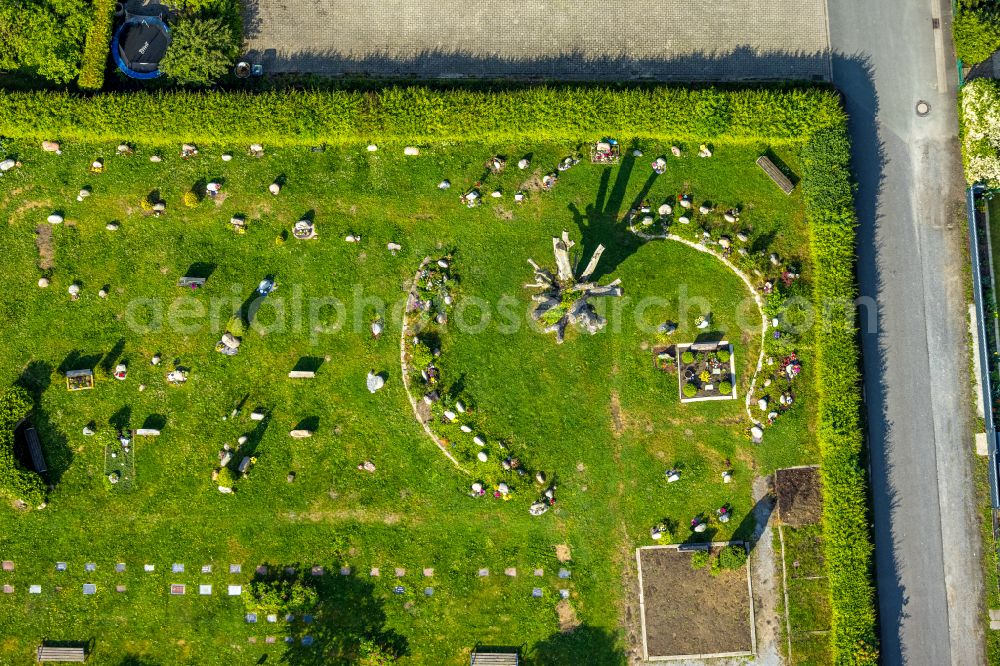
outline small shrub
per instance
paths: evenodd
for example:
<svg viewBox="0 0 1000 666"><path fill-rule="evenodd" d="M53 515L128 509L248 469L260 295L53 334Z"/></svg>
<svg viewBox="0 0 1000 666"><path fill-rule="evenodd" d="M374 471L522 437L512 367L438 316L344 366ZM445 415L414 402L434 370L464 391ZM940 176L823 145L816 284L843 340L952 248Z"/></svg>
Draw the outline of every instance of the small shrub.
<svg viewBox="0 0 1000 666"><path fill-rule="evenodd" d="M154 204L150 197L148 196L140 199L140 207L143 211L150 212L153 210Z"/></svg>
<svg viewBox="0 0 1000 666"><path fill-rule="evenodd" d="M956 53L966 64L971 65L987 60L1000 46L1000 16L992 10L964 10L955 17L953 24L953 33Z"/></svg>
<svg viewBox="0 0 1000 666"><path fill-rule="evenodd" d="M233 30L219 18L203 18L196 16L185 16L172 29L171 42L160 64L161 71L180 85L191 86L209 86L226 74L233 62L235 55Z"/></svg>
<svg viewBox="0 0 1000 666"><path fill-rule="evenodd" d="M708 550L699 550L692 553L691 564L692 569L697 570L705 568L709 563L711 556Z"/></svg>
<svg viewBox="0 0 1000 666"><path fill-rule="evenodd" d="M721 350L716 353L717 360L722 363L727 363L730 361L731 355L728 350Z"/></svg>
<svg viewBox="0 0 1000 666"><path fill-rule="evenodd" d="M686 364L690 364L694 362L694 354L690 351L684 351L681 356L682 362Z"/></svg>
<svg viewBox="0 0 1000 666"><path fill-rule="evenodd" d="M183 203L186 207L192 208L197 206L200 202L200 198L194 191L189 191L184 194L182 199Z"/></svg>
<svg viewBox="0 0 1000 666"><path fill-rule="evenodd" d="M234 315L227 324L226 330L235 337L240 338L245 334L245 323L241 315Z"/></svg>
<svg viewBox="0 0 1000 666"><path fill-rule="evenodd" d="M251 582L245 588L242 596L248 611L263 614L269 613L282 614L298 614L312 610L318 603L319 597L316 589L302 580L268 580Z"/></svg>
<svg viewBox="0 0 1000 666"><path fill-rule="evenodd" d="M116 0L93 0L94 13L93 21L87 31L82 55L78 85L82 90L99 90L103 85L108 59L109 46Z"/></svg>
<svg viewBox="0 0 1000 666"><path fill-rule="evenodd" d="M710 560L709 573L713 576L718 576L721 572L721 566L719 557L712 557Z"/></svg>
<svg viewBox="0 0 1000 666"><path fill-rule="evenodd" d="M699 376L700 381L704 384L708 384L711 380L711 373L707 370L703 370Z"/></svg>
<svg viewBox="0 0 1000 666"><path fill-rule="evenodd" d="M746 564L747 558L747 554L745 548L740 545L729 545L722 550L718 556L718 560L720 568L726 570L736 570L740 569Z"/></svg>
<svg viewBox="0 0 1000 666"><path fill-rule="evenodd" d="M689 382L684 385L683 390L683 395L688 398L692 398L696 396L698 390L695 384Z"/></svg>
<svg viewBox="0 0 1000 666"><path fill-rule="evenodd" d="M227 467L222 467L220 470L216 481L218 486L224 488L233 488L235 480L232 471Z"/></svg>
<svg viewBox="0 0 1000 666"><path fill-rule="evenodd" d="M731 382L727 381L721 381L718 386L719 392L724 395L728 395L732 393L732 386Z"/></svg>

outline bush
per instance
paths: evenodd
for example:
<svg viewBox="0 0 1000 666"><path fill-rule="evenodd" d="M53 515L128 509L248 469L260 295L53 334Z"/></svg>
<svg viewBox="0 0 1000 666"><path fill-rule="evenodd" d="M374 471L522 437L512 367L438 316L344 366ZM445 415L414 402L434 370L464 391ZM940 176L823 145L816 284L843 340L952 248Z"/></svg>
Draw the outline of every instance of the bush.
<svg viewBox="0 0 1000 666"><path fill-rule="evenodd" d="M200 198L194 191L189 191L184 193L182 200L184 206L192 208L197 207L200 202Z"/></svg>
<svg viewBox="0 0 1000 666"><path fill-rule="evenodd" d="M227 322L226 330L235 337L239 338L243 337L245 330L245 323L241 315L235 315Z"/></svg>
<svg viewBox="0 0 1000 666"><path fill-rule="evenodd" d="M78 85L82 90L99 90L103 85L108 59L114 11L117 0L93 0L93 20L87 32L82 55Z"/></svg>
<svg viewBox="0 0 1000 666"><path fill-rule="evenodd" d="M683 391L683 395L688 398L692 398L696 396L698 391L697 386L690 382L684 384Z"/></svg>
<svg viewBox="0 0 1000 666"><path fill-rule="evenodd" d="M719 567L724 570L738 570L745 566L747 559L747 555L745 547L741 545L729 545L722 549L718 556Z"/></svg>
<svg viewBox="0 0 1000 666"><path fill-rule="evenodd" d="M733 389L731 382L725 380L720 382L718 386L718 390L720 394L727 395L731 394Z"/></svg>
<svg viewBox="0 0 1000 666"><path fill-rule="evenodd" d="M435 91L420 87L388 88L375 93L338 91L116 93L82 96L61 92L0 94L0 137L41 140L56 136L65 141L93 143L130 141L152 147L171 147L190 141L205 146L262 143L272 146L362 145L375 135L381 143L423 143L470 140L483 143L552 142L592 140L611 134L621 141L636 137L667 141L701 142L724 139L735 144L800 143L819 128L845 122L836 94L818 89L785 91L769 90L728 91L668 87L616 91L604 88L533 88L503 92Z"/></svg>
<svg viewBox="0 0 1000 666"><path fill-rule="evenodd" d="M234 475L228 467L222 467L219 471L218 477L216 479L218 487L227 488L233 488L235 481Z"/></svg>
<svg viewBox="0 0 1000 666"><path fill-rule="evenodd" d="M681 359L684 364L690 364L694 362L694 354L690 351L686 351L681 354Z"/></svg>
<svg viewBox="0 0 1000 666"><path fill-rule="evenodd" d="M161 72L183 86L207 86L214 83L228 72L235 59L234 38L231 27L220 18L206 18L195 15L189 15L181 18L171 30L171 41L166 53L160 63Z"/></svg>
<svg viewBox="0 0 1000 666"><path fill-rule="evenodd" d="M692 553L691 564L692 569L697 570L703 569L708 565L711 558L710 552L707 550L697 550Z"/></svg>
<svg viewBox="0 0 1000 666"><path fill-rule="evenodd" d="M843 125L817 131L806 144L802 153L803 189L813 268L813 304L824 315L816 322L815 333L818 421L816 431L821 457L823 534L831 601L831 644L834 664L878 664L874 587L872 580L872 544L870 532L866 468L863 453L859 359L853 302L856 292L854 273L855 251L855 224L852 185L849 175L850 144Z"/></svg>
<svg viewBox="0 0 1000 666"><path fill-rule="evenodd" d="M717 360L722 363L727 363L730 361L731 355L728 350L721 350L716 353Z"/></svg>
<svg viewBox="0 0 1000 666"><path fill-rule="evenodd" d="M27 392L20 388L12 387L0 396L0 491L9 498L21 500L32 506L36 506L44 502L45 492L43 481L39 475L22 467L17 461L14 451L14 427L32 410L32 401Z"/></svg>
<svg viewBox="0 0 1000 666"><path fill-rule="evenodd" d="M92 19L90 6L88 0L0 0L0 71L9 71L43 79L56 84L66 84L77 78L80 71L81 48Z"/></svg>
<svg viewBox="0 0 1000 666"><path fill-rule="evenodd" d="M991 187L1000 186L1000 88L996 81L980 78L968 82L961 91L961 114L962 144L966 181L971 184L981 181Z"/></svg>
<svg viewBox="0 0 1000 666"><path fill-rule="evenodd" d="M262 614L300 614L314 609L319 601L319 596L315 588L300 579L292 580L277 579L251 582L244 590L242 595L247 611Z"/></svg>
<svg viewBox="0 0 1000 666"><path fill-rule="evenodd" d="M1000 47L1000 16L996 11L979 9L962 11L957 14L953 22L953 32L956 54L966 65L973 65L986 60Z"/></svg>

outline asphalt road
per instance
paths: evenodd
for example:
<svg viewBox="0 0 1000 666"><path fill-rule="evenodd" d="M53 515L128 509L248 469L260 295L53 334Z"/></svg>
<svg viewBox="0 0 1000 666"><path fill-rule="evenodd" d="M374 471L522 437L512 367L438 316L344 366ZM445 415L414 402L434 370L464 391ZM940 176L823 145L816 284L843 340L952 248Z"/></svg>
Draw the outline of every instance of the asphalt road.
<svg viewBox="0 0 1000 666"><path fill-rule="evenodd" d="M956 75L950 37L950 4L925 0L886 0L876 3L859 0L828 0L834 83L844 92L851 121L859 219L859 279L862 296L875 298L878 313L869 324L862 316L864 365L874 507L874 524L883 660L885 664L965 665L985 663L981 607L981 542L975 520L966 309L962 269L965 238L956 112ZM922 98L932 107L927 117L917 117L915 106ZM932 28L932 18L941 18L940 29Z"/></svg>

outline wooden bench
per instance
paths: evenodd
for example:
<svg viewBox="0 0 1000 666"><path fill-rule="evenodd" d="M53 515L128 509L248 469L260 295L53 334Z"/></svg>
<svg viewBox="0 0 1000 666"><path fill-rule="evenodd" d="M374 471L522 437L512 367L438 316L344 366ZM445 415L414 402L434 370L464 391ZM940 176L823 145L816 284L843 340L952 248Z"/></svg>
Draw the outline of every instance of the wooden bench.
<svg viewBox="0 0 1000 666"><path fill-rule="evenodd" d="M76 662L80 663L85 662L86 658L84 647L65 647L39 646L37 652L37 662Z"/></svg>
<svg viewBox="0 0 1000 666"><path fill-rule="evenodd" d="M519 662L518 653L488 653L472 652L470 656L470 666L518 666Z"/></svg>
<svg viewBox="0 0 1000 666"><path fill-rule="evenodd" d="M34 469L39 474L45 474L47 471L47 466L44 458L36 429L29 425L24 431L25 442L28 448Z"/></svg>
<svg viewBox="0 0 1000 666"><path fill-rule="evenodd" d="M764 171L779 187L786 195L790 195L794 189L794 185L784 173L766 156L761 155L756 161L757 165L761 167Z"/></svg>
<svg viewBox="0 0 1000 666"><path fill-rule="evenodd" d="M185 276L180 278L178 281L178 286L196 289L202 287L206 282L206 278L192 277Z"/></svg>

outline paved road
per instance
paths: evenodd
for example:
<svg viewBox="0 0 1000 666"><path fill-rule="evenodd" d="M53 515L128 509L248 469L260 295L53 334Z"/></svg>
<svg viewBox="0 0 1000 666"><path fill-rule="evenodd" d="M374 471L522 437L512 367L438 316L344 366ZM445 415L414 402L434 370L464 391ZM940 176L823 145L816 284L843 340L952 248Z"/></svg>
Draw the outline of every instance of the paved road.
<svg viewBox="0 0 1000 666"><path fill-rule="evenodd" d="M250 59L262 63L266 71L403 76L539 77L584 80L595 79L722 80L825 77L829 74L824 0L730 0L722 3L679 0L618 0L610 3L591 0L345 0L244 0L244 27Z"/></svg>
<svg viewBox="0 0 1000 666"><path fill-rule="evenodd" d="M956 78L948 35L950 4L928 0L830 0L829 13L834 81L846 96L854 148L854 165L859 184L859 277L862 295L878 299L877 329L863 334L864 369L869 419L877 569L884 664L975 665L985 661L982 626L979 620L981 545L974 514L965 297L962 284L963 230L955 97ZM931 113L921 119L913 109L920 98L931 103ZM931 26L934 17L942 19L940 30Z"/></svg>

